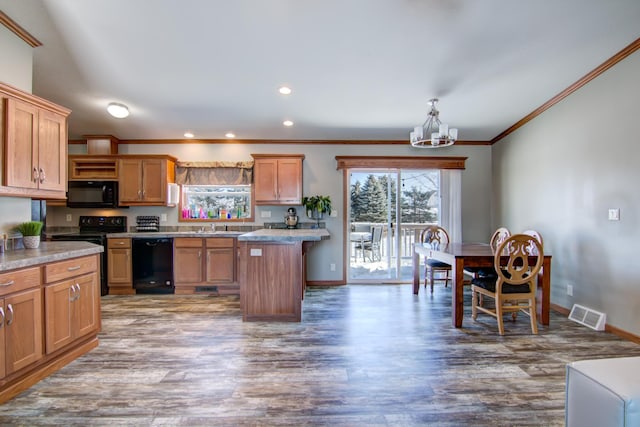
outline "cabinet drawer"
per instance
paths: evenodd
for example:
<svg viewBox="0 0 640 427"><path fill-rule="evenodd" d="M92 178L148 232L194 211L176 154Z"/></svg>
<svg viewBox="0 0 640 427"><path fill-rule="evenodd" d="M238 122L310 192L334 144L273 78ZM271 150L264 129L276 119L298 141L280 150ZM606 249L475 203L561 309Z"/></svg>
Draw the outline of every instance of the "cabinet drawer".
<svg viewBox="0 0 640 427"><path fill-rule="evenodd" d="M97 256L88 256L49 264L45 266L45 283L50 283L85 274L95 272L97 271Z"/></svg>
<svg viewBox="0 0 640 427"><path fill-rule="evenodd" d="M206 247L209 248L232 248L234 245L234 238L230 237L225 238L221 237L217 237L219 238L207 238L206 241Z"/></svg>
<svg viewBox="0 0 640 427"><path fill-rule="evenodd" d="M121 239L107 239L107 249L114 249L118 248L123 249L130 249L131 247L131 239L125 238Z"/></svg>
<svg viewBox="0 0 640 427"><path fill-rule="evenodd" d="M30 288L40 286L41 278L40 266L31 268L4 273L0 274L0 296Z"/></svg>
<svg viewBox="0 0 640 427"><path fill-rule="evenodd" d="M176 238L174 239L175 247L193 247L191 248L199 247L197 248L202 247L202 239L200 238Z"/></svg>

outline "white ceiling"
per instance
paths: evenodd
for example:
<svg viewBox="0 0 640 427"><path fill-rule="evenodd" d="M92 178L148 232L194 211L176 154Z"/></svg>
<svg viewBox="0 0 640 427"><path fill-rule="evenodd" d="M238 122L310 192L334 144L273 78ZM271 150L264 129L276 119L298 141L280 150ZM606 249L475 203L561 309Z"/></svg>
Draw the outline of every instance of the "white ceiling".
<svg viewBox="0 0 640 427"><path fill-rule="evenodd" d="M44 44L34 50L33 92L73 110L69 123L71 139L88 134L111 134L122 139L181 139L187 129L195 133L196 138L218 139L231 130L240 139L337 139L406 140L411 129L425 120L428 98L439 97L440 118L457 129L461 140L490 140L638 38L640 37L640 0L631 0L113 0L0 0L0 9ZM132 114L126 119L112 119L104 109L111 100L129 105ZM285 83L294 90L288 98L278 94L277 88ZM292 129L281 126L284 119L295 121Z"/></svg>

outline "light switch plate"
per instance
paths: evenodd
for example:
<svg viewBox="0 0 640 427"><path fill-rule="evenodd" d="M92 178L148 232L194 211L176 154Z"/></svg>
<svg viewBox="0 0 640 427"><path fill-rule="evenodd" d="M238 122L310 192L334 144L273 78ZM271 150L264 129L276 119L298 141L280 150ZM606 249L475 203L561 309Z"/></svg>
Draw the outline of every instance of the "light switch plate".
<svg viewBox="0 0 640 427"><path fill-rule="evenodd" d="M260 248L251 248L250 251L250 256L262 256L262 249Z"/></svg>
<svg viewBox="0 0 640 427"><path fill-rule="evenodd" d="M162 222L167 222L167 215L168 214L164 213L162 215L161 213L160 220Z"/></svg>
<svg viewBox="0 0 640 427"><path fill-rule="evenodd" d="M609 209L608 212L608 219L611 221L618 221L620 218L620 209L614 208L616 209Z"/></svg>
<svg viewBox="0 0 640 427"><path fill-rule="evenodd" d="M261 211L261 218L271 218L271 211L265 210L267 211Z"/></svg>
<svg viewBox="0 0 640 427"><path fill-rule="evenodd" d="M66 214L66 222L72 222L72 214Z"/></svg>

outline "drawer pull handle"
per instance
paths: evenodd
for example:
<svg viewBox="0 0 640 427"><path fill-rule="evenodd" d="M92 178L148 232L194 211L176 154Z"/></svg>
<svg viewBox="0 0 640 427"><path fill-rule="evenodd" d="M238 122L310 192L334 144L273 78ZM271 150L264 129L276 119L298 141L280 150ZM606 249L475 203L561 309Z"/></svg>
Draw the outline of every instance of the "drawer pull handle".
<svg viewBox="0 0 640 427"><path fill-rule="evenodd" d="M68 267L67 270L70 271L75 271L80 269L82 267L78 266L74 266L72 267Z"/></svg>
<svg viewBox="0 0 640 427"><path fill-rule="evenodd" d="M0 286L4 287L13 285L15 282L14 280L10 280L10 281L4 283L0 283Z"/></svg>
<svg viewBox="0 0 640 427"><path fill-rule="evenodd" d="M9 315L10 313L10 318L7 319L7 325L11 325L13 323L14 317L14 312L13 308L11 304L8 304L7 309Z"/></svg>

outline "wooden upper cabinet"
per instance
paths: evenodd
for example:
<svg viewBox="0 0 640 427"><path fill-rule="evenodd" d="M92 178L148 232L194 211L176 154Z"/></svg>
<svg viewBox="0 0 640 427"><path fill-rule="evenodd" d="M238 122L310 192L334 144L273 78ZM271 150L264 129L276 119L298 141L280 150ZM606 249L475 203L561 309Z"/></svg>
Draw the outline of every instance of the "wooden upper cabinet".
<svg viewBox="0 0 640 427"><path fill-rule="evenodd" d="M254 160L254 183L255 203L259 205L300 205L302 202L302 163L305 155L275 155L253 154Z"/></svg>
<svg viewBox="0 0 640 427"><path fill-rule="evenodd" d="M35 96L21 92L16 89L0 84L0 96L3 102L2 134L5 139L4 144L5 150L3 162L4 178L3 185L12 189L10 194L35 198L64 199L67 183L67 117L70 111ZM5 189L4 193L11 191Z"/></svg>
<svg viewBox="0 0 640 427"><path fill-rule="evenodd" d="M119 204L124 206L131 205L144 205L148 206L167 205L167 187L169 183L175 182L175 159L168 156L150 156L146 157L121 157L119 161Z"/></svg>

